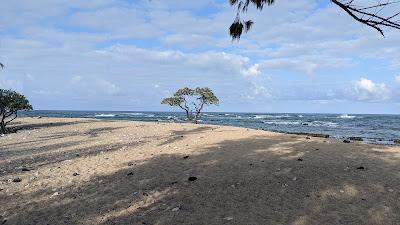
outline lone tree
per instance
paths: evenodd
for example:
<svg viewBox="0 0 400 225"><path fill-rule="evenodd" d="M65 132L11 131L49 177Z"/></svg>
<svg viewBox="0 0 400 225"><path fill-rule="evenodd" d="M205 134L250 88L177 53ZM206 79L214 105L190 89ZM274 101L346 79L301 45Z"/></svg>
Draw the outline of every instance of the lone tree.
<svg viewBox="0 0 400 225"><path fill-rule="evenodd" d="M205 105L219 105L219 100L214 94L210 88L206 87L202 88L198 87L194 89L186 88L179 89L172 97L164 98L160 104L167 104L171 106L178 106L186 112L187 120L197 123L200 116L202 110ZM193 104L192 108L188 107Z"/></svg>
<svg viewBox="0 0 400 225"><path fill-rule="evenodd" d="M12 121L17 118L17 112L20 110L32 110L32 106L29 103L25 96L14 91L10 90L8 90L0 89L0 134L6 134L8 130L7 130L6 126Z"/></svg>
<svg viewBox="0 0 400 225"><path fill-rule="evenodd" d="M384 37L384 28L389 28L400 29L400 8L395 8L395 6L400 6L400 1L396 0L375 0L367 1L373 3L368 3L364 0L331 0L331 2L357 21L370 27L378 31ZM237 6L237 14L236 18L230 27L230 35L234 41L234 39L239 40L243 32L248 32L251 28L253 24L253 20L241 20L240 14L247 12L249 7L252 6L256 7L258 10L262 10L265 5L269 6L276 2L276 0L228 0L232 6ZM390 14L385 13L384 9L388 7L393 11L394 8L395 12Z"/></svg>

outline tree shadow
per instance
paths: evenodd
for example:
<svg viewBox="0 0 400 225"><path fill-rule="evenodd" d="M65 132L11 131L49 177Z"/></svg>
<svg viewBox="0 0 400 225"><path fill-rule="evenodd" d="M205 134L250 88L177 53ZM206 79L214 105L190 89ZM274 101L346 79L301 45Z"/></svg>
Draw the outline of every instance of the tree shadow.
<svg viewBox="0 0 400 225"><path fill-rule="evenodd" d="M229 224L396 224L400 219L400 203L398 190L392 190L400 185L400 164L395 162L399 154L386 152L384 157L373 147L365 145L348 145L340 143L323 143L312 140L306 142L303 138L293 139L281 135L272 137L260 136L235 140L228 140L212 145L203 146L186 158L179 154L161 154L144 161L133 161L111 174L91 177L88 181L63 187L58 196L50 198L54 190L48 189L34 193L22 193L11 196L2 195L2 202L10 202L6 209L11 213L6 224ZM197 177L196 181L189 181L188 177ZM12 202L16 199L22 205L16 205Z"/></svg>
<svg viewBox="0 0 400 225"><path fill-rule="evenodd" d="M159 146L171 144L185 137L185 136L192 135L203 134L207 132L208 131L216 129L215 127L209 126L201 126L193 129L175 130L169 135L165 141L159 144Z"/></svg>

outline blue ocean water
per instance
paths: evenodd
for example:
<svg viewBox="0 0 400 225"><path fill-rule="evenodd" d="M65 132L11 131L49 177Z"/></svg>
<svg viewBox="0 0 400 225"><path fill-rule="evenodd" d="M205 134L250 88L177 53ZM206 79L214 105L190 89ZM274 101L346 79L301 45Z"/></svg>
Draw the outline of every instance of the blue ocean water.
<svg viewBox="0 0 400 225"><path fill-rule="evenodd" d="M395 139L400 139L400 115L383 115L361 114L309 114L287 113L231 113L207 112L202 114L200 123L222 125L226 125L282 132L297 132L327 134L334 138L361 137L367 141L382 143L390 143ZM74 118L90 118L120 120L149 121L160 121L185 122L185 114L178 112L122 112L112 111L53 111L37 110L22 113L23 116L36 116L51 117Z"/></svg>

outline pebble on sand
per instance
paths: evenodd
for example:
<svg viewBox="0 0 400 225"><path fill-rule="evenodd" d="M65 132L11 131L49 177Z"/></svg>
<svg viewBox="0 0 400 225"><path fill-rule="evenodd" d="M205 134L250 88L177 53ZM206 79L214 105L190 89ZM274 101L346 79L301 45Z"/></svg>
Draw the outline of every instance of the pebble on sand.
<svg viewBox="0 0 400 225"><path fill-rule="evenodd" d="M16 182L21 182L22 180L22 179L18 177L19 178L15 178L11 181Z"/></svg>
<svg viewBox="0 0 400 225"><path fill-rule="evenodd" d="M189 181L191 182L197 180L197 177L189 177L188 180Z"/></svg>

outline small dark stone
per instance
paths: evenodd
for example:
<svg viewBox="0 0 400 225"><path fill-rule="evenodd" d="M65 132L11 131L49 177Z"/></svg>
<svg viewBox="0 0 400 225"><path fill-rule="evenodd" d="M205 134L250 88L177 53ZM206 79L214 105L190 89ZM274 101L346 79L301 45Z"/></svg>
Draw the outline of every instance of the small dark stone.
<svg viewBox="0 0 400 225"><path fill-rule="evenodd" d="M188 159L190 157L188 156L184 156L183 159Z"/></svg>
<svg viewBox="0 0 400 225"><path fill-rule="evenodd" d="M78 153L76 153L76 156L80 156L80 154Z"/></svg>
<svg viewBox="0 0 400 225"><path fill-rule="evenodd" d="M395 139L394 142L396 144L400 144L400 139Z"/></svg>
<svg viewBox="0 0 400 225"><path fill-rule="evenodd" d="M22 171L27 172L25 171L30 171L30 169L28 168L22 168Z"/></svg>
<svg viewBox="0 0 400 225"><path fill-rule="evenodd" d="M73 176L77 176L81 174L78 173L77 172L73 173Z"/></svg>
<svg viewBox="0 0 400 225"><path fill-rule="evenodd" d="M145 196L149 196L149 194L145 192L142 194Z"/></svg>
<svg viewBox="0 0 400 225"><path fill-rule="evenodd" d="M303 161L304 160L300 158L296 159L299 161Z"/></svg>
<svg viewBox="0 0 400 225"><path fill-rule="evenodd" d="M304 126L308 126L310 124L306 123L301 124Z"/></svg>
<svg viewBox="0 0 400 225"><path fill-rule="evenodd" d="M0 191L3 191L5 189L1 188L0 187Z"/></svg>
<svg viewBox="0 0 400 225"><path fill-rule="evenodd" d="M364 170L366 168L362 166L361 166L356 169L360 170Z"/></svg>
<svg viewBox="0 0 400 225"><path fill-rule="evenodd" d="M174 181L170 183L173 185L179 183L176 181Z"/></svg>
<svg viewBox="0 0 400 225"><path fill-rule="evenodd" d="M19 178L15 178L11 181L16 182L21 182L22 180L22 179L18 177Z"/></svg>
<svg viewBox="0 0 400 225"><path fill-rule="evenodd" d="M320 149L318 148L314 149L317 151Z"/></svg>
<svg viewBox="0 0 400 225"><path fill-rule="evenodd" d="M310 137L306 137L306 139L312 139Z"/></svg>
<svg viewBox="0 0 400 225"><path fill-rule="evenodd" d="M251 164L250 162L249 166L253 166L252 162Z"/></svg>
<svg viewBox="0 0 400 225"><path fill-rule="evenodd" d="M189 181L191 182L197 180L197 177L189 177L188 180Z"/></svg>
<svg viewBox="0 0 400 225"><path fill-rule="evenodd" d="M131 176L135 174L132 172L130 172L126 175Z"/></svg>
<svg viewBox="0 0 400 225"><path fill-rule="evenodd" d="M182 135L179 137L183 138L185 136Z"/></svg>
<svg viewBox="0 0 400 225"><path fill-rule="evenodd" d="M133 163L129 163L128 166L133 166L135 164Z"/></svg>
<svg viewBox="0 0 400 225"><path fill-rule="evenodd" d="M366 199L364 198L360 199L363 201L366 201Z"/></svg>
<svg viewBox="0 0 400 225"><path fill-rule="evenodd" d="M343 140L343 143L351 143L351 141L349 140Z"/></svg>
<svg viewBox="0 0 400 225"><path fill-rule="evenodd" d="M263 159L261 162L265 162Z"/></svg>
<svg viewBox="0 0 400 225"><path fill-rule="evenodd" d="M7 219L6 219L2 221L2 224L5 224L7 221Z"/></svg>

